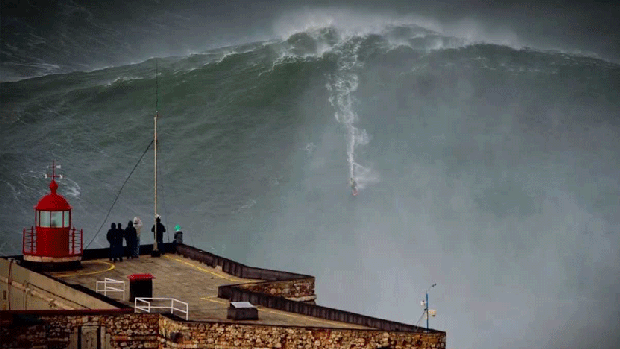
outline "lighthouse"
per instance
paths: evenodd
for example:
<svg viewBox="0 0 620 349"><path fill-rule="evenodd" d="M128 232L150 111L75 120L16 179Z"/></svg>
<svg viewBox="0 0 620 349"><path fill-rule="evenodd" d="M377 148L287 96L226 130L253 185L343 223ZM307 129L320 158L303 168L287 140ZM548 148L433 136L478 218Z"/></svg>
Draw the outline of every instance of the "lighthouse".
<svg viewBox="0 0 620 349"><path fill-rule="evenodd" d="M57 193L58 185L54 179L62 177L54 173L57 167L55 162L52 166L51 181L49 185L50 193L41 198L35 208L35 226L23 230L23 253L24 261L47 266L54 268L62 266L79 266L83 250L83 231L72 228L72 208L64 197Z"/></svg>

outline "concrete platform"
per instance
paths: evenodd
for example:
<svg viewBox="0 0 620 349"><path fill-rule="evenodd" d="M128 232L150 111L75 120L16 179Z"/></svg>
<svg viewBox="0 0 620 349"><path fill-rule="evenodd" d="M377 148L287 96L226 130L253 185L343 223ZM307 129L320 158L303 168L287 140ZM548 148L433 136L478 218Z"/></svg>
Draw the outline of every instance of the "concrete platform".
<svg viewBox="0 0 620 349"><path fill-rule="evenodd" d="M97 259L82 262L83 269L70 272L52 272L46 273L70 284L78 284L95 291L97 282L109 278L125 282L126 292L123 294L116 292L106 295L134 308L134 303L129 301L129 275L148 273L154 275L153 286L153 297L174 298L189 304L189 320L198 321L211 321L258 324L331 328L343 328L370 329L367 327L333 321L258 306L259 320L253 320L235 321L226 319L227 311L229 304L228 300L218 298L218 287L222 285L259 282L263 280L238 278L201 263L176 254L166 254L158 258L142 255L137 259L125 259L121 262L112 262L107 259ZM175 312L180 318L185 314Z"/></svg>

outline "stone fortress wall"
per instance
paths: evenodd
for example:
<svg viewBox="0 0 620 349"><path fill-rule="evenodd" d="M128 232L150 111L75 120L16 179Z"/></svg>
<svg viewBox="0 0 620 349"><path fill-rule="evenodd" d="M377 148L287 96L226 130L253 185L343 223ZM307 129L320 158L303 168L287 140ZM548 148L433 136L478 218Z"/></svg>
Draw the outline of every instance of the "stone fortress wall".
<svg viewBox="0 0 620 349"><path fill-rule="evenodd" d="M189 246L178 245L176 252L184 256L201 262L235 276L264 280L253 284L221 286L218 291L219 297L234 301L249 301L253 304L319 318L371 327L375 329L330 328L264 325L236 322L232 320L208 321L185 321L173 315L135 313L132 308L91 291L27 269L8 259L0 258L0 287L3 294L0 316L0 348L100 348L104 349L119 348L325 348L333 349L348 348L418 348L423 349L446 348L446 332L433 330L427 331L419 327L315 305L314 277L306 275L251 267ZM107 251L85 251L84 258L99 258L99 254L107 257ZM11 310L7 310L9 302L10 298Z"/></svg>
<svg viewBox="0 0 620 349"><path fill-rule="evenodd" d="M297 348L323 348L334 349L355 348L366 349L389 348L418 349L445 348L445 332L421 333L372 330L313 328L307 327L240 324L229 322L186 322L174 317L160 314L130 313L132 309L117 311L112 310L95 313L87 310L67 312L63 311L0 312L0 347L20 349L33 348L109 349L116 348L204 348L208 349L225 348L274 348L278 349Z"/></svg>

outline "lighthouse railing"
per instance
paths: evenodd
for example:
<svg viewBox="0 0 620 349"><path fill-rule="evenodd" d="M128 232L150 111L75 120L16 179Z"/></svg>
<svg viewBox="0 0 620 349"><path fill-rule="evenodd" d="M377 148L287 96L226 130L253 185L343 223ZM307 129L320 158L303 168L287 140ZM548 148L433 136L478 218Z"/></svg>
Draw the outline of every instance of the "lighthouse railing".
<svg viewBox="0 0 620 349"><path fill-rule="evenodd" d="M81 228L79 231L75 228L71 228L70 232L69 247L70 251L70 255L82 255L83 253L83 231ZM79 234L79 241L77 236L75 236Z"/></svg>
<svg viewBox="0 0 620 349"><path fill-rule="evenodd" d="M36 244L35 231L34 227L29 227L31 228L24 228L23 233L23 251L22 249L23 254L32 254L36 253Z"/></svg>

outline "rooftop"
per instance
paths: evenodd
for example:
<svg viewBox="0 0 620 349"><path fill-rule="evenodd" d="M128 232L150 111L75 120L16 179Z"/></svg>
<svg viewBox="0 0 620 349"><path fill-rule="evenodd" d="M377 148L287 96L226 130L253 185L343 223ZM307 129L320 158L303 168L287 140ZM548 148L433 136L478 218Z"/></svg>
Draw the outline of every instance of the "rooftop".
<svg viewBox="0 0 620 349"><path fill-rule="evenodd" d="M154 276L153 283L153 297L173 298L188 303L189 311L189 320L200 321L210 321L261 324L333 328L346 328L371 329L369 327L334 321L268 308L258 305L259 320L236 321L227 319L227 311L230 304L229 300L218 298L218 288L224 285L235 284L239 285L254 284L265 281L261 279L253 279L237 277L226 273L219 268L215 268L177 254L165 254L157 258L142 254L138 259L125 259L121 262L112 262L105 258L82 261L82 270L66 272L47 272L46 274L62 280L69 284L77 284L96 291L97 281L102 281L107 278L125 282L127 286L125 293L116 292L108 293L108 297L115 299L128 306L134 307L134 303L129 301L129 275L149 273Z"/></svg>
<svg viewBox="0 0 620 349"><path fill-rule="evenodd" d="M11 304L23 304L25 310L59 309L63 311L79 310L83 312L114 311L121 313L147 311L146 307L159 306L163 308L147 310L170 313L172 304L178 320L188 320L192 323L237 324L272 326L281 328L292 327L311 329L335 329L347 331L386 331L405 334L425 333L446 336L444 332L318 305L315 302L314 276L253 267L183 244L163 244L166 249L173 252L157 257L151 257L152 246L142 245L140 258L113 262L108 259L109 249L98 249L84 250L81 265L77 270L63 271L45 271L46 266L24 260L19 256L0 259L2 263L0 285L5 289L17 288L25 293L19 297L20 293L10 293L16 297L2 302L2 306L11 309ZM151 303L130 301L130 295L141 289L148 295L149 283L144 284L139 274L152 274L152 297L161 299L145 299ZM105 280L112 281L109 286L118 290L104 294L101 282ZM254 310L238 306L247 302L258 309L258 320ZM29 291L32 284L38 291ZM31 293L39 298L28 298Z"/></svg>

